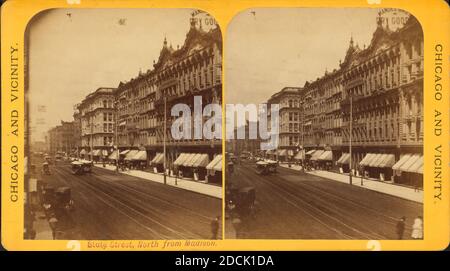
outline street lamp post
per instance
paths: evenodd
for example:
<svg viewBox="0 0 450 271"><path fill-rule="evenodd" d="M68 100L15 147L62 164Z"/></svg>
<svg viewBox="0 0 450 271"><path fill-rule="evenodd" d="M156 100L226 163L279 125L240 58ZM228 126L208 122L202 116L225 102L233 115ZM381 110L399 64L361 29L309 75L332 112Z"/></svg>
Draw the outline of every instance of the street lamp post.
<svg viewBox="0 0 450 271"><path fill-rule="evenodd" d="M115 102L115 133L116 157L116 173L119 173L119 149L118 132L118 111L118 102Z"/></svg>
<svg viewBox="0 0 450 271"><path fill-rule="evenodd" d="M91 115L90 119L91 121L90 125L91 127L90 142L90 156L92 163L93 161L93 120Z"/></svg>
<svg viewBox="0 0 450 271"><path fill-rule="evenodd" d="M164 184L166 184L166 165L167 167L166 160L166 129L167 115L166 117L167 111L167 100L165 95L164 98L164 124L163 141L163 152L164 158L163 163L164 173L163 171Z"/></svg>
<svg viewBox="0 0 450 271"><path fill-rule="evenodd" d="M351 186L352 184L352 139L353 125L352 127L353 121L353 98L351 94L350 96L350 120L349 131L350 129L349 136L349 182Z"/></svg>

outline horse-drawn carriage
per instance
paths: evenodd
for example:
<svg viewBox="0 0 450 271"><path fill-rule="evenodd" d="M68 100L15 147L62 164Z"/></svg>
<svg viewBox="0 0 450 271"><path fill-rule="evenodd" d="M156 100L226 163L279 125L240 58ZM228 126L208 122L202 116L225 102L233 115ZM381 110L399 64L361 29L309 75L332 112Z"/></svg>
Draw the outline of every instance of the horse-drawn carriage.
<svg viewBox="0 0 450 271"><path fill-rule="evenodd" d="M240 188L232 187L227 190L226 195L228 207L232 212L242 218L251 217L255 217L257 208L256 207L256 190L253 186L244 187Z"/></svg>
<svg viewBox="0 0 450 271"><path fill-rule="evenodd" d="M256 163L256 169L258 174L262 175L266 175L268 174L277 172L278 161L268 160L262 160L257 162Z"/></svg>

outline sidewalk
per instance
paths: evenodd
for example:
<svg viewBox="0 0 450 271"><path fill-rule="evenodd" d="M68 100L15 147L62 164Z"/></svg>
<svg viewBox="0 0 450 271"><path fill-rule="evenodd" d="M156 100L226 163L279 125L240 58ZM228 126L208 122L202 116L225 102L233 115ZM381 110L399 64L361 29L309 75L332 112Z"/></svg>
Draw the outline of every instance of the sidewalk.
<svg viewBox="0 0 450 271"><path fill-rule="evenodd" d="M177 178L177 186L175 183L175 177L166 176L167 185L199 193L220 199L222 199L222 187L205 183L189 180ZM138 177L143 179L160 183L164 183L164 178L162 174L158 174L139 170L127 170L125 171L120 171L121 174L125 174L131 176ZM115 171L117 166L111 165L106 165L104 168L102 164L94 164L95 167L102 168L108 170Z"/></svg>
<svg viewBox="0 0 450 271"><path fill-rule="evenodd" d="M35 240L53 240L52 230L51 229L48 221L46 217L45 216L44 212L40 211L36 211L35 214L35 220L33 225L34 229L36 232Z"/></svg>
<svg viewBox="0 0 450 271"><path fill-rule="evenodd" d="M363 179L363 186L361 186L361 177L353 176L353 185L357 186L382 193L413 201L420 203L423 203L423 190L416 191L412 188L407 187L375 180ZM343 174L327 171L319 170L315 170L306 172L306 173L317 176L340 182L344 183L349 184L349 175ZM301 166L292 166L291 169L296 170L301 170ZM290 168L286 165L279 165L283 167Z"/></svg>

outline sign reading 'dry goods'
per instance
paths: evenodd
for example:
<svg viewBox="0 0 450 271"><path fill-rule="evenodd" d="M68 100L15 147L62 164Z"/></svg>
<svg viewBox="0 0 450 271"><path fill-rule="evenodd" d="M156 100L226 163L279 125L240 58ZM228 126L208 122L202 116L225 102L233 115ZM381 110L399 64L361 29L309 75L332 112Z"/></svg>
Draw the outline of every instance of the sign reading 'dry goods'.
<svg viewBox="0 0 450 271"><path fill-rule="evenodd" d="M37 2L10 0L2 6L2 170L2 245L8 250L154 250L163 251L196 250L437 250L446 248L449 239L448 150L448 59L449 37L439 30L449 28L449 9L440 1L418 2L344 1L323 6L319 1L189 1L180 6L178 1L41 1ZM191 258L183 256L176 260L176 266L252 265L274 265L271 256Z"/></svg>

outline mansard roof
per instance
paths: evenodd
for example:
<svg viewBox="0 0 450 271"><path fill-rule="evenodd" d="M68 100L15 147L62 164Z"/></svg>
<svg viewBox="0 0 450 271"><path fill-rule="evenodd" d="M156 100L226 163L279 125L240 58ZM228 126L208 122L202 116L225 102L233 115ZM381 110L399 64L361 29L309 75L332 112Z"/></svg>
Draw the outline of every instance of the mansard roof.
<svg viewBox="0 0 450 271"><path fill-rule="evenodd" d="M207 32L194 26L192 26L186 36L185 42L181 48L176 50L170 47L165 43L162 49L157 63L153 65L154 69L157 70L162 69L166 66L179 61L189 56L195 51L203 49L211 46L215 44L219 49L221 53L222 49L222 36L219 27L214 28Z"/></svg>
<svg viewBox="0 0 450 271"><path fill-rule="evenodd" d="M127 81L123 81L119 82L118 89L119 92L128 85L133 83L142 78L147 78L152 74L164 69L164 68L185 58L191 55L193 52L216 45L221 54L222 51L222 35L219 27L213 28L207 32L199 28L195 27L195 25L191 23L191 27L186 36L183 46L176 50L172 48L172 44L168 46L166 38L164 40L162 49L161 49L158 61L153 63L153 69L150 69L145 72L140 72L138 76Z"/></svg>
<svg viewBox="0 0 450 271"><path fill-rule="evenodd" d="M419 29L413 30L419 34L420 34L422 30L417 20L411 15L403 27L400 28L395 31L392 31L378 23L377 28L374 32L369 46L361 50L358 45L354 45L352 39L351 41L345 57L344 62L340 65L342 69L349 68L353 66L356 66L380 53L381 52L395 45L401 40L405 38L405 32L412 28L418 27Z"/></svg>

